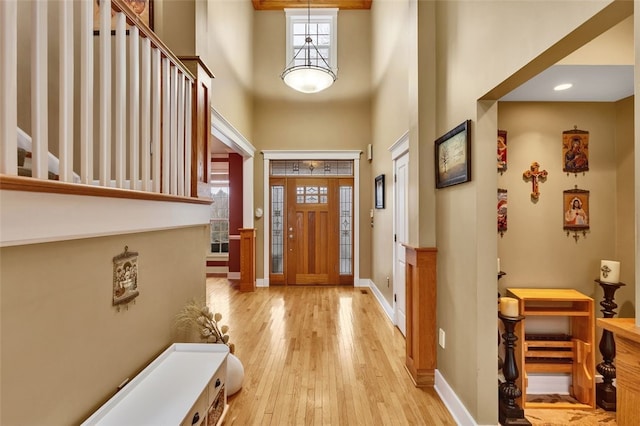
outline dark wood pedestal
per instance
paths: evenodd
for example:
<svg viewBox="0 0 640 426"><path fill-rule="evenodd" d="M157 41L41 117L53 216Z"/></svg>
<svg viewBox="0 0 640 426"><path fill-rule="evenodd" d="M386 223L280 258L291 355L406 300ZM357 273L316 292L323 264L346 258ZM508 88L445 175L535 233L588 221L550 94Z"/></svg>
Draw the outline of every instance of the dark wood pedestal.
<svg viewBox="0 0 640 426"><path fill-rule="evenodd" d="M596 402L598 406L608 411L616 411L616 388L613 384L613 380L616 376L616 368L613 363L616 353L615 340L612 332L604 328L599 345L599 348L604 360L596 366L596 370L603 376L603 382L596 385ZM617 289L626 284L622 283L609 283L596 279L595 281L602 287L604 294L604 300L600 302L604 318L613 318L616 314L615 309L617 305L614 301L614 295Z"/></svg>

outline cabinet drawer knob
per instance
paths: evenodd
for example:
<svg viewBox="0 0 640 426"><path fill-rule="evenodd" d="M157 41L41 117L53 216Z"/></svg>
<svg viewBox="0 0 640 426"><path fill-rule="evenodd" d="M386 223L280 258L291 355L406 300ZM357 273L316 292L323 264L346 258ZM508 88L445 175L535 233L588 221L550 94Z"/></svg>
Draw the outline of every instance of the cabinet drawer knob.
<svg viewBox="0 0 640 426"><path fill-rule="evenodd" d="M199 413L197 412L196 412L193 417L192 424L193 425L197 423L200 419Z"/></svg>
<svg viewBox="0 0 640 426"><path fill-rule="evenodd" d="M216 388L220 386L221 384L221 382L219 378L217 378L215 384L215 386Z"/></svg>

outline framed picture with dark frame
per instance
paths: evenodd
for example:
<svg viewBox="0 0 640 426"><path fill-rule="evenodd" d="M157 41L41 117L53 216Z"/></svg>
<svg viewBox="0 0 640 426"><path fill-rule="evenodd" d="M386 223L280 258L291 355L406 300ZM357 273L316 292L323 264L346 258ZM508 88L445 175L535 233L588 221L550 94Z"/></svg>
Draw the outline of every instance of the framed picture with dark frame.
<svg viewBox="0 0 640 426"><path fill-rule="evenodd" d="M470 181L471 179L471 141L470 130L471 120L467 120L462 123L435 141L435 158L436 188L442 188Z"/></svg>
<svg viewBox="0 0 640 426"><path fill-rule="evenodd" d="M385 175L381 174L375 178L375 209L385 209Z"/></svg>

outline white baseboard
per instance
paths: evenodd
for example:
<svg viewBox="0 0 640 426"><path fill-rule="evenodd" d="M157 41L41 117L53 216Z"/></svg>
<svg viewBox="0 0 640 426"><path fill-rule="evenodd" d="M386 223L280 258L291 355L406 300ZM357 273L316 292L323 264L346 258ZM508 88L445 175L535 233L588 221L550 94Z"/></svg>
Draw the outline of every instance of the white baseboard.
<svg viewBox="0 0 640 426"><path fill-rule="evenodd" d="M357 280L354 280L354 287L358 287L356 288L363 287L367 288L371 287L371 280L366 278L361 278Z"/></svg>
<svg viewBox="0 0 640 426"><path fill-rule="evenodd" d="M444 378L436 368L435 373L435 383L434 388L440 397L446 407L458 425L471 426L479 426L477 424L464 405Z"/></svg>
<svg viewBox="0 0 640 426"><path fill-rule="evenodd" d="M369 287L372 292L385 313L391 322L395 324L393 320L393 308L386 300L375 284L370 279L366 279L367 283L366 287Z"/></svg>
<svg viewBox="0 0 640 426"><path fill-rule="evenodd" d="M256 279L256 287L269 287L269 282L268 278L264 278L260 279Z"/></svg>
<svg viewBox="0 0 640 426"><path fill-rule="evenodd" d="M227 274L227 278L229 279L233 279L237 280L241 278L241 276L240 272L228 272Z"/></svg>

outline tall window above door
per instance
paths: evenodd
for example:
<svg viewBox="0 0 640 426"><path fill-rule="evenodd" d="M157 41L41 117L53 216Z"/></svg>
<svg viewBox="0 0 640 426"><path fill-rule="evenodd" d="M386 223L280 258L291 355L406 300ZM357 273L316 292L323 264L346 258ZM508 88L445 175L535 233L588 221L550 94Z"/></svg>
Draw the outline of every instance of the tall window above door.
<svg viewBox="0 0 640 426"><path fill-rule="evenodd" d="M229 239L229 165L228 161L217 161L214 159L211 163L211 174L210 178L211 192L211 196L213 200L211 207L210 229L211 231L211 251L213 254L222 253L228 253Z"/></svg>
<svg viewBox="0 0 640 426"><path fill-rule="evenodd" d="M311 37L319 52L332 70L336 73L338 68L337 57L337 20L338 8L315 8L310 10L301 8L299 9L285 9L286 21L286 63L289 64L298 50L305 44L305 40L307 33ZM316 55L311 58L312 65L322 67L326 67L323 60ZM294 65L304 65L304 55L297 57ZM315 51L309 53L315 54Z"/></svg>

